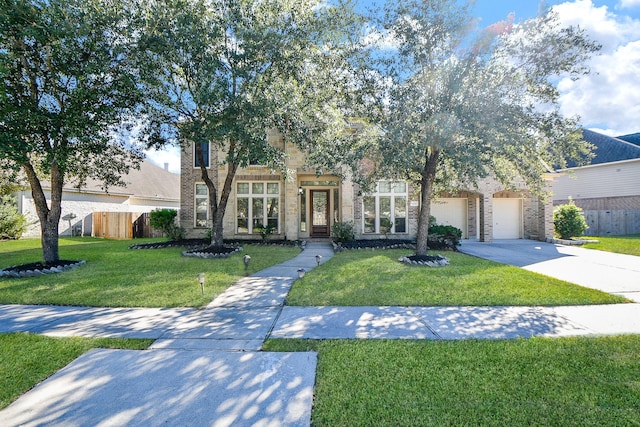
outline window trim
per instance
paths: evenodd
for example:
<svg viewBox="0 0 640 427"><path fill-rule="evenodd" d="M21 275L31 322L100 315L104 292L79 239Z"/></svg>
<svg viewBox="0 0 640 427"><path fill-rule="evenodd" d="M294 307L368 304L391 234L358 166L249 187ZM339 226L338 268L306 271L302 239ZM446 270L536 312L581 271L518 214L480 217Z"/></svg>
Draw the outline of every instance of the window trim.
<svg viewBox="0 0 640 427"><path fill-rule="evenodd" d="M408 219L409 213L409 198L408 194L409 186L407 181L388 181L385 180L376 182L375 192L364 194L361 202L362 210L361 221L362 233L366 235L377 235L382 234L380 227L380 197L389 197L390 219L393 225L391 229L387 234L403 235L409 233L409 223ZM396 232L395 209L395 201L396 197L402 197L405 201L405 230L400 232ZM365 197L373 198L374 202L374 231L365 231L365 221L367 217L365 215ZM380 183L388 183L390 186L390 192L380 192ZM403 183L405 187L404 191L398 192L394 191L394 184Z"/></svg>
<svg viewBox="0 0 640 427"><path fill-rule="evenodd" d="M204 182L194 182L194 209L193 220L194 228L202 229L203 228L210 228L210 223L211 219L210 216L210 212L209 205L210 207L209 198L209 193L208 188ZM198 220L197 213L198 202L197 204L198 199L206 199L206 225L198 225ZM200 184L205 187L207 191L206 195L197 195L197 188Z"/></svg>
<svg viewBox="0 0 640 427"><path fill-rule="evenodd" d="M235 234L244 235L256 235L260 233L255 232L253 223L254 219L253 208L253 199L262 199L262 221L263 225L268 224L270 217L268 216L269 200L274 198L277 202L277 216L275 217L277 221L277 226L273 233L280 234L282 225L281 216L281 196L282 186L280 181L246 181L242 180L235 183ZM239 232L239 222L238 199L247 199L247 232ZM239 193L238 188L240 184L247 184L249 188L248 193ZM263 184L263 193L253 193L254 184ZM278 189L277 193L269 193L268 188L269 184L277 184Z"/></svg>

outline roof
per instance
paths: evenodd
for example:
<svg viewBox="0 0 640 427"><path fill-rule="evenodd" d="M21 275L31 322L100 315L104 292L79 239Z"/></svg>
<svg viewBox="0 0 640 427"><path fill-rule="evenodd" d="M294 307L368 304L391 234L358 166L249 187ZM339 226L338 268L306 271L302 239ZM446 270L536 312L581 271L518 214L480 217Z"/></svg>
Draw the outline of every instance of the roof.
<svg viewBox="0 0 640 427"><path fill-rule="evenodd" d="M640 146L640 132L638 133L631 134L627 135L619 136L617 138L631 143Z"/></svg>
<svg viewBox="0 0 640 427"><path fill-rule="evenodd" d="M583 139L595 146L594 152L595 156L589 165L593 165L616 162L640 158L640 147L624 140L584 129L583 134ZM571 163L568 167L575 167L575 163Z"/></svg>
<svg viewBox="0 0 640 427"><path fill-rule="evenodd" d="M180 175L172 173L145 160L140 165L140 169L131 169L128 174L121 178L127 184L126 187L114 186L109 187L106 193L102 186L102 182L88 178L86 185L81 188L80 192L105 193L116 195L126 195L141 198L179 200L180 196ZM70 184L65 186L65 190L78 191L77 187Z"/></svg>

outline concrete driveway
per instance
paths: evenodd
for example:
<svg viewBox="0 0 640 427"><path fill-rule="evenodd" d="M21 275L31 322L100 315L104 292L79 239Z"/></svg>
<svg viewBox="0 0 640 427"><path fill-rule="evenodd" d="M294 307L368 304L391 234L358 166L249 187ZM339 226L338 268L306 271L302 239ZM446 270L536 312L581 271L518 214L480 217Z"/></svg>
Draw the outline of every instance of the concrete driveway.
<svg viewBox="0 0 640 427"><path fill-rule="evenodd" d="M469 240L464 240L459 248L460 252L502 263L517 266L535 272L560 279L586 287L597 289L609 293L620 295L636 302L640 302L640 257L577 247L529 240L497 240L488 243Z"/></svg>

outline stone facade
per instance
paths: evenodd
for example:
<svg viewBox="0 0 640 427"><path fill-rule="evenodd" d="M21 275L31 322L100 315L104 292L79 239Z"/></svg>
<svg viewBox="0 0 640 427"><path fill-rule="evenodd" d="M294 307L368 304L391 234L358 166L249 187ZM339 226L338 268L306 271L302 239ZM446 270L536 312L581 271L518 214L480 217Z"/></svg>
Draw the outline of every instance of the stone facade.
<svg viewBox="0 0 640 427"><path fill-rule="evenodd" d="M237 187L237 183L278 183L278 228L271 238L294 240L328 236L331 226L337 221L353 221L358 238L390 238L411 239L416 237L419 208L419 192L409 184L401 198L406 196L406 225L404 231L385 235L377 224L375 232L365 232L362 190L344 173L342 178L332 172L319 172L307 165L305 155L295 146L285 143L279 134L270 131L268 138L271 144L285 151L289 173L286 178L262 166L249 166L238 171L226 211L224 223L225 237L236 239L260 237L254 229L251 235L240 227ZM524 185L514 190L507 190L495 179L481 180L473 191L465 191L454 194L440 195L448 200L464 198L463 212L457 212L458 222L466 237L488 242L494 239L494 200L499 199L512 199L514 203L508 204L513 211L506 213L515 228L510 238L529 238L543 240L552 237L552 202L533 197ZM195 227L195 185L201 181L199 168L194 168L194 148L182 150L181 201L180 220L189 237L204 237L208 232L207 227ZM311 209L311 198L321 197L328 200L326 228L313 227L311 219L315 212ZM210 165L220 189L228 171L210 143L210 159L218 159L218 165ZM437 223L448 224L447 217L439 217ZM499 211L503 217L505 212Z"/></svg>

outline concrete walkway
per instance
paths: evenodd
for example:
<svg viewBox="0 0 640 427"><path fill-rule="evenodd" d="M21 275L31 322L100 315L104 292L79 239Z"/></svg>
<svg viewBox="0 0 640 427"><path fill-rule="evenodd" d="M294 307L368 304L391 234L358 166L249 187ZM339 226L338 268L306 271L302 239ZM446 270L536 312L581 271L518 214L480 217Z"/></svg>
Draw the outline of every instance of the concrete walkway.
<svg viewBox="0 0 640 427"><path fill-rule="evenodd" d="M0 332L26 332L57 336L115 337L148 338L156 340L149 351L94 350L82 356L36 387L0 413L0 426L53 424L70 426L95 425L309 425L316 365L316 353L269 353L259 351L265 338L314 338L464 339L469 338L501 339L538 336L556 337L581 335L640 334L640 304L628 304L576 307L297 307L283 306L286 296L300 268L308 270L316 266L316 255L322 255L322 263L334 255L328 244L310 243L299 256L239 281L203 309L123 309L0 305ZM466 252L527 268L558 260L542 274L561 275L569 268L602 268L602 256L596 264L586 253L568 254L564 247L529 241L487 244L464 241L462 249ZM637 296L633 276L640 265L633 256L631 260L608 262L609 274L621 295ZM630 270L632 275L631 287L622 281ZM575 276L597 276L588 273Z"/></svg>

